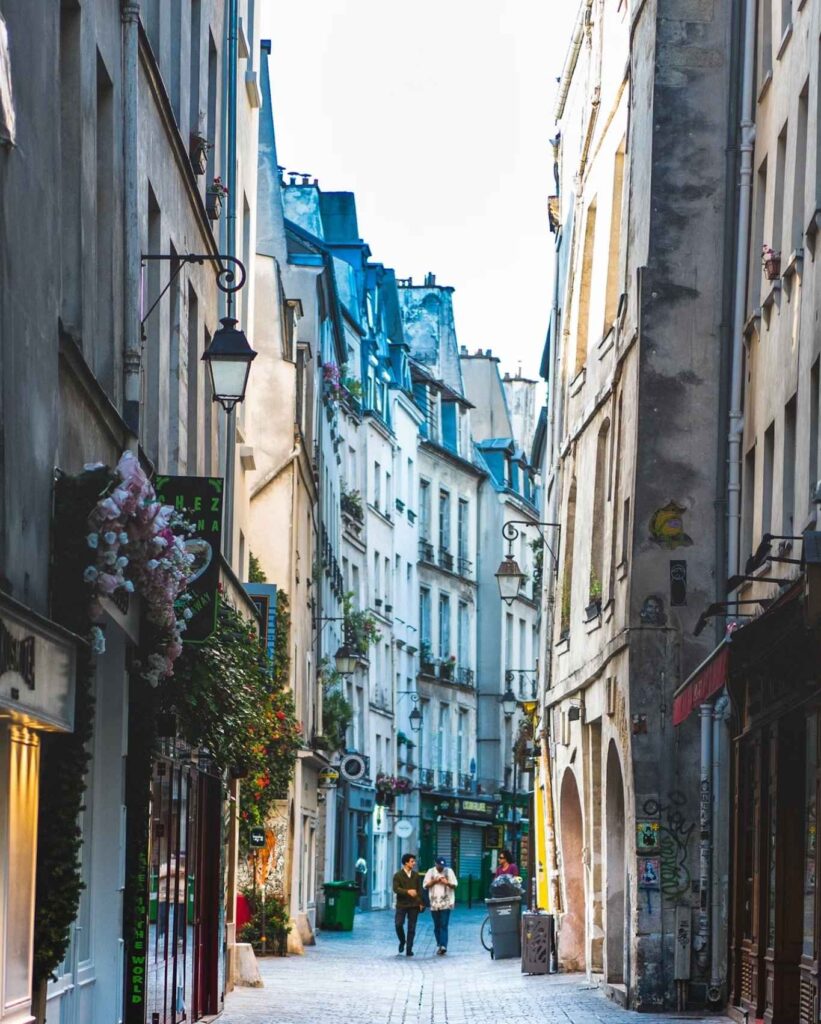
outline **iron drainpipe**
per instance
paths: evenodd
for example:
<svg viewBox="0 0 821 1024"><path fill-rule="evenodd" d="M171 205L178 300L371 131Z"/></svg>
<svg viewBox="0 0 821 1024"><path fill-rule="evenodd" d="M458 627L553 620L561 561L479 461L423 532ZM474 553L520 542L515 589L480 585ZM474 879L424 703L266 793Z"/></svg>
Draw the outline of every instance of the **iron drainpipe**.
<svg viewBox="0 0 821 1024"><path fill-rule="evenodd" d="M229 0L228 13L228 41L226 94L227 116L227 153L226 184L228 189L226 227L226 255L236 256L237 128L237 97L236 93L237 69L238 0ZM228 563L232 563L233 544L235 453L236 425L236 407L226 414L225 425L225 501L223 553ZM234 315L234 294L228 293L226 299L226 311L229 318ZM238 573L242 573L242 567L238 567Z"/></svg>
<svg viewBox="0 0 821 1024"><path fill-rule="evenodd" d="M710 703L700 705L701 744L699 810L699 904L698 921L694 945L700 970L705 971L709 964L711 866L712 841L711 836L712 816L711 812L712 728L713 707Z"/></svg>
<svg viewBox="0 0 821 1024"><path fill-rule="evenodd" d="M728 436L727 527L727 578L736 574L739 560L741 484L741 449L743 429L743 338L747 301L748 255L749 251L752 186L752 168L756 131L753 113L756 3L746 0L742 50L743 54L742 93L740 117L740 156L733 322L730 401Z"/></svg>
<svg viewBox="0 0 821 1024"><path fill-rule="evenodd" d="M123 0L121 11L123 27L124 71L123 92L123 159L124 203L123 222L124 244L124 288L123 379L123 416L131 432L138 438L140 430L141 338L140 331L141 280L138 187L138 69L139 0Z"/></svg>
<svg viewBox="0 0 821 1024"><path fill-rule="evenodd" d="M725 978L726 966L723 955L722 928L724 917L722 910L727 881L727 873L725 863L714 844L712 864L711 921L711 961L710 984L708 988L708 1000L713 1004L721 1004ZM726 834L723 818L727 809L726 798L726 788L723 783L726 763L728 737L725 726L729 709L729 698L724 692L716 700L713 708L712 731L712 834L714 838Z"/></svg>

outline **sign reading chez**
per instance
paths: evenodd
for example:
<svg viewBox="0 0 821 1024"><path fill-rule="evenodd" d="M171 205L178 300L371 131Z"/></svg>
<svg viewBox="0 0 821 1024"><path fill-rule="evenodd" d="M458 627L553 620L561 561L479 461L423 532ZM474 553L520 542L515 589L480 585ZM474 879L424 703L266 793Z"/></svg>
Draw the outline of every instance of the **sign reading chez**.
<svg viewBox="0 0 821 1024"><path fill-rule="evenodd" d="M195 530L185 542L186 550L195 557L187 589L192 598L187 607L193 613L182 639L188 643L202 643L210 637L216 625L217 599L217 585L219 581L220 551L223 499L223 482L222 478L182 476L157 476L155 483L158 498L163 504L170 505L186 517Z"/></svg>
<svg viewBox="0 0 821 1024"><path fill-rule="evenodd" d="M11 713L13 718L37 728L69 731L73 730L75 657L74 638L4 595L0 595L0 709Z"/></svg>

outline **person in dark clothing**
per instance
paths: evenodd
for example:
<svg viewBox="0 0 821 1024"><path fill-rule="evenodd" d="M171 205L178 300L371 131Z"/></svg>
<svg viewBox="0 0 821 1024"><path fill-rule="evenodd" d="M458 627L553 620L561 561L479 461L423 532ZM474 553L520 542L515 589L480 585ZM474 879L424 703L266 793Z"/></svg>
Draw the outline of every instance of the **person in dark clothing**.
<svg viewBox="0 0 821 1024"><path fill-rule="evenodd" d="M423 906L421 893L422 887L420 876L416 869L416 858L413 854L407 853L402 856L402 866L395 874L393 880L393 889L396 899L395 922L396 934L399 941L399 953L405 952L408 957L413 956L413 945L418 915ZM407 919L407 937L405 933L405 923Z"/></svg>

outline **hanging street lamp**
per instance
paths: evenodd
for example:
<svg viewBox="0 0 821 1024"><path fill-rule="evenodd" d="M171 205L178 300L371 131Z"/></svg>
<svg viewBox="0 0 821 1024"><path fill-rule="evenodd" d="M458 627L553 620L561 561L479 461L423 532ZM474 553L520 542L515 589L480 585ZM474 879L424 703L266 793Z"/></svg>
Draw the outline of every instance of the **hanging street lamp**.
<svg viewBox="0 0 821 1024"><path fill-rule="evenodd" d="M244 400L251 364L257 354L251 347L243 331L236 328L237 320L231 317L223 317L221 321L221 327L215 334L209 347L202 355L202 361L206 362L209 370L212 387L213 400L218 402L228 414L238 404Z"/></svg>

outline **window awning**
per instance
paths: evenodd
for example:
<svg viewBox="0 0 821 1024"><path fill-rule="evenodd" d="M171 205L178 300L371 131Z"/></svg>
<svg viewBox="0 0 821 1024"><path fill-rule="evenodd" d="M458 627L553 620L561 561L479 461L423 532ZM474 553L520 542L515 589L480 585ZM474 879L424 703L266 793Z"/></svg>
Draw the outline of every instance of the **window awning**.
<svg viewBox="0 0 821 1024"><path fill-rule="evenodd" d="M673 703L673 725L677 726L687 719L694 708L708 700L728 682L730 647L727 641L723 641L708 657L685 681L676 692Z"/></svg>

